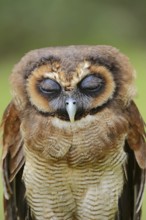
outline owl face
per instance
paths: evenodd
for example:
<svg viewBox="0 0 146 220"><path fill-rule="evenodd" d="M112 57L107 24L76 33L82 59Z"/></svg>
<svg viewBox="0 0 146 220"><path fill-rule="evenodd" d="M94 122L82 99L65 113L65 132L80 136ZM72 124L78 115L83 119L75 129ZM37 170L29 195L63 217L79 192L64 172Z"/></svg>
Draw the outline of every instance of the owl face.
<svg viewBox="0 0 146 220"><path fill-rule="evenodd" d="M134 75L131 67L126 57L113 48L108 46L98 46L94 47L90 46L69 46L71 47L55 48L49 48L33 51L25 56L15 68L11 78L14 92L15 100L20 103L19 105L22 110L29 106L45 116L56 116L62 120L74 122L89 114L94 114L113 103L119 107L125 106L133 96L135 91L133 84Z"/></svg>

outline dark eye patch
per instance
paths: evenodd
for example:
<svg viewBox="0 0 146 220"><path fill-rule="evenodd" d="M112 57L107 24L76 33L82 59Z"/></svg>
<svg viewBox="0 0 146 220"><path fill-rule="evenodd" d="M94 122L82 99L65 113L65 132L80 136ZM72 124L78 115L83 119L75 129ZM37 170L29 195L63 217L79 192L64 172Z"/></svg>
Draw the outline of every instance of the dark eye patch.
<svg viewBox="0 0 146 220"><path fill-rule="evenodd" d="M42 79L44 80L39 81L38 85L39 89L43 94L48 95L56 95L60 94L61 90L61 86L55 81L51 79L47 78L46 79Z"/></svg>
<svg viewBox="0 0 146 220"><path fill-rule="evenodd" d="M102 91L105 85L105 81L103 77L99 74L92 74L88 76L87 76L80 82L78 86L81 92L85 93L85 94L93 96L96 95Z"/></svg>

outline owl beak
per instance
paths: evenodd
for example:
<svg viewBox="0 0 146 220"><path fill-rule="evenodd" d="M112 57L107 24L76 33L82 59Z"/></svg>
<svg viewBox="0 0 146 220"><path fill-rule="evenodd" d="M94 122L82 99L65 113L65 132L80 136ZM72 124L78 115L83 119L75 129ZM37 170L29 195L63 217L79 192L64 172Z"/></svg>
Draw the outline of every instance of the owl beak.
<svg viewBox="0 0 146 220"><path fill-rule="evenodd" d="M73 98L69 98L67 99L65 105L66 103L66 110L68 114L70 121L72 124L75 120L75 116L77 109L76 100L72 99Z"/></svg>

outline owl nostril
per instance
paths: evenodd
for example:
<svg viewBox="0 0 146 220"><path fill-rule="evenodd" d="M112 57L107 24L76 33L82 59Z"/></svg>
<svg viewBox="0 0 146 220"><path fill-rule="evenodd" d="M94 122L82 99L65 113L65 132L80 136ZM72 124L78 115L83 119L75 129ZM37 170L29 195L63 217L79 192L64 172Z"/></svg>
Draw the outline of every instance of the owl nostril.
<svg viewBox="0 0 146 220"><path fill-rule="evenodd" d="M76 102L75 100L70 100L72 101L66 101L65 104L68 105L72 102L73 106L74 104L75 106Z"/></svg>

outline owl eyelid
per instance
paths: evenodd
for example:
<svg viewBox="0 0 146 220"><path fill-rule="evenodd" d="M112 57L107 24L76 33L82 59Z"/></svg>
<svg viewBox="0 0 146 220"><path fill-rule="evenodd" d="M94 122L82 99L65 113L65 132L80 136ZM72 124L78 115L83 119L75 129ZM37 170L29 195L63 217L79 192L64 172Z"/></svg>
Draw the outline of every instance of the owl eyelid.
<svg viewBox="0 0 146 220"><path fill-rule="evenodd" d="M46 79L41 79L43 80L39 81L38 86L39 90L44 94L49 94L47 95L52 94L59 94L61 91L61 87L58 82L55 81L55 80L48 78L44 78Z"/></svg>
<svg viewBox="0 0 146 220"><path fill-rule="evenodd" d="M79 86L78 86L80 90L84 93L97 93L101 91L101 88L102 90L104 86L104 82L105 82L103 78L98 74L94 74L87 76L84 78L82 80L79 84Z"/></svg>

